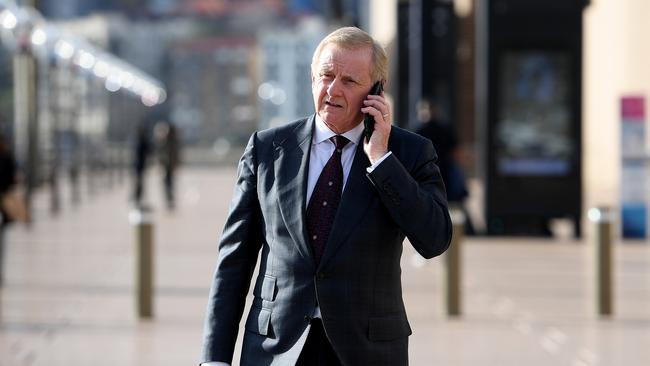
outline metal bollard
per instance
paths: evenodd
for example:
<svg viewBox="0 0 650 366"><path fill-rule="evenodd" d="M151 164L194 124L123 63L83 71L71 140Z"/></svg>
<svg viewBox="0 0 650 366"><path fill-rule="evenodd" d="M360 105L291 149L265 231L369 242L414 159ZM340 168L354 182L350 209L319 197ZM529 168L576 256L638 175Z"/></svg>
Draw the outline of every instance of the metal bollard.
<svg viewBox="0 0 650 366"><path fill-rule="evenodd" d="M588 213L589 220L594 223L594 246L596 258L595 257L596 264L595 268L597 283L597 292L596 297L598 314L602 316L608 316L613 314L613 279L612 275L613 269L612 252L613 230L613 215L610 209L606 207L591 208Z"/></svg>
<svg viewBox="0 0 650 366"><path fill-rule="evenodd" d="M460 208L451 208L450 211L453 227L453 233L451 245L445 253L445 279L446 299L445 301L447 316L457 316L461 315L462 296L461 291L461 257L462 243L464 236L465 214Z"/></svg>
<svg viewBox="0 0 650 366"><path fill-rule="evenodd" d="M154 241L153 234L153 222L151 209L147 207L137 207L129 215L130 222L135 227L135 237L136 241L135 246L135 292L137 313L140 318L153 318L153 245Z"/></svg>

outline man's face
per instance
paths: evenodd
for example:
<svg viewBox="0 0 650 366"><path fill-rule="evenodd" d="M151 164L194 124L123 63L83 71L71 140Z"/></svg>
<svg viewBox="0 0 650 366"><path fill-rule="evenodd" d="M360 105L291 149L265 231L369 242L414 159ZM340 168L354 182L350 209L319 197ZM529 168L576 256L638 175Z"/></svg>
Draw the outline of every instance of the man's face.
<svg viewBox="0 0 650 366"><path fill-rule="evenodd" d="M334 44L328 44L323 49L312 70L312 90L316 112L331 130L338 133L343 133L353 128L362 120L363 114L361 110L363 102L370 90L372 83L371 77L372 55L370 47L353 50L346 49Z"/></svg>

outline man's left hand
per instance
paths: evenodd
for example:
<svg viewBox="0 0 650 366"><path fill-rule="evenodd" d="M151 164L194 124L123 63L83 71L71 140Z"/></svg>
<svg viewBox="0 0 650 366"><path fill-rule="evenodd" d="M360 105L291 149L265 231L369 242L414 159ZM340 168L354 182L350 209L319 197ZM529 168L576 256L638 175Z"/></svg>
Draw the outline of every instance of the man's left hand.
<svg viewBox="0 0 650 366"><path fill-rule="evenodd" d="M375 121L374 131L372 134L369 142L364 138L364 150L372 165L373 164L388 152L388 143L391 127L389 106L384 97L384 93L382 91L381 95L368 95L367 99L364 102L364 106L361 111L374 117Z"/></svg>

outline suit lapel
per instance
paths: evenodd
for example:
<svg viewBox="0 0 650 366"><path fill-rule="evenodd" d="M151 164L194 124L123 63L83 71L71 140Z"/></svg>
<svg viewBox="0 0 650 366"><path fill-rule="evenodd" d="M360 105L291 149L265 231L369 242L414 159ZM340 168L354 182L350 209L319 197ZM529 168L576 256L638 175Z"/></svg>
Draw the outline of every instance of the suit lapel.
<svg viewBox="0 0 650 366"><path fill-rule="evenodd" d="M353 228L358 225L373 198L373 192L371 184L366 176L366 167L370 166L370 162L363 150L363 142L360 142L357 148L354 159L344 190L330 234L320 265L323 266L335 253L348 236Z"/></svg>
<svg viewBox="0 0 650 366"><path fill-rule="evenodd" d="M287 229L302 256L313 265L313 258L306 231L305 219L308 164L311 145L311 137L315 119L313 115L288 135L280 138L275 143L275 171L278 190L278 204Z"/></svg>

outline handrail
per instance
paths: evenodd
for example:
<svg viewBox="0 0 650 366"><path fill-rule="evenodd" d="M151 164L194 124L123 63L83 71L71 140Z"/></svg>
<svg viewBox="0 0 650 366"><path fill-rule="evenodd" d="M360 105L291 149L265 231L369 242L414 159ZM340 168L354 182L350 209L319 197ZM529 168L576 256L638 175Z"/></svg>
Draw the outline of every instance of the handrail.
<svg viewBox="0 0 650 366"><path fill-rule="evenodd" d="M76 72L103 81L107 90L114 92L122 90L139 97L143 104L150 107L163 103L168 95L162 82L116 56L95 46L85 39L67 34L54 25L50 23L33 7L16 5L15 1L7 0L0 0L0 24L1 46L14 54L28 54L43 62L52 62L56 64L70 65Z"/></svg>

